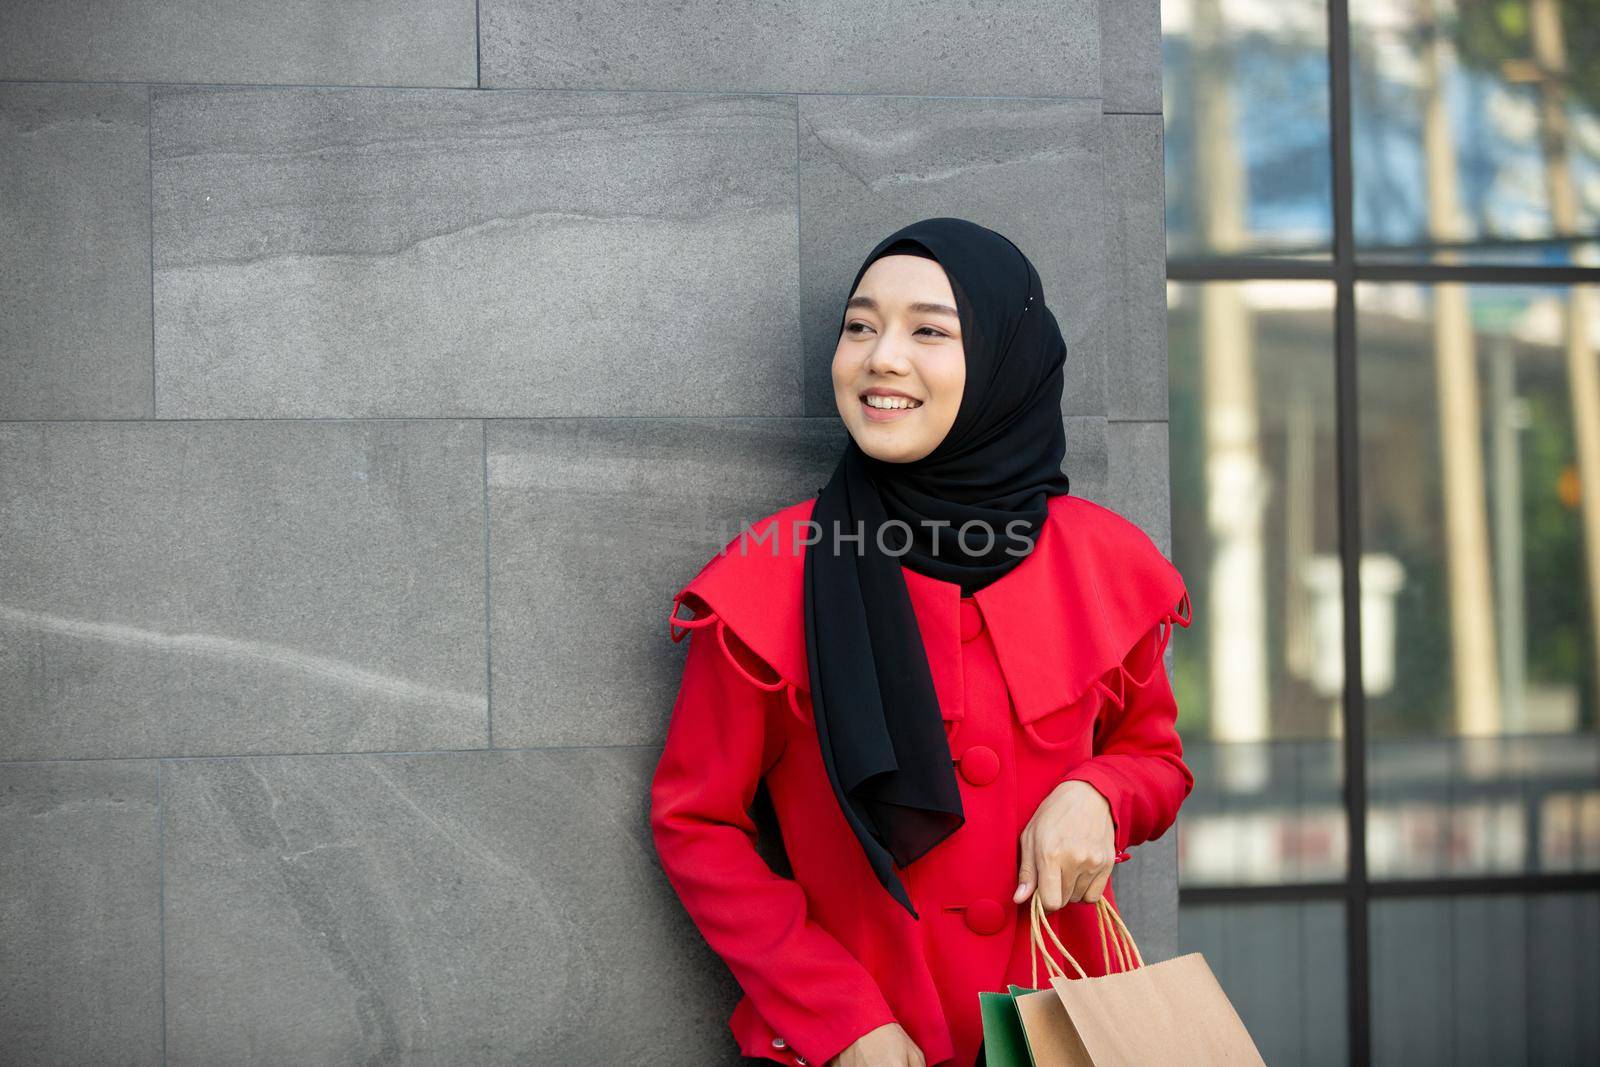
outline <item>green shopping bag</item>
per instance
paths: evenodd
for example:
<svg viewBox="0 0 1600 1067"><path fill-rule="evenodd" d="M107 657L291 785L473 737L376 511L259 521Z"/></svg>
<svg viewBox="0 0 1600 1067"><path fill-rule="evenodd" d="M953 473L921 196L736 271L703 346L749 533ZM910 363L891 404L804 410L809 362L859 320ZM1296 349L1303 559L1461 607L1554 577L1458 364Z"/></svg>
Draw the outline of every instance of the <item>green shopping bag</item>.
<svg viewBox="0 0 1600 1067"><path fill-rule="evenodd" d="M986 1067L1032 1067L1033 1063L1016 1005L1015 998L1018 993L1035 992L1012 984L1007 993L979 992Z"/></svg>

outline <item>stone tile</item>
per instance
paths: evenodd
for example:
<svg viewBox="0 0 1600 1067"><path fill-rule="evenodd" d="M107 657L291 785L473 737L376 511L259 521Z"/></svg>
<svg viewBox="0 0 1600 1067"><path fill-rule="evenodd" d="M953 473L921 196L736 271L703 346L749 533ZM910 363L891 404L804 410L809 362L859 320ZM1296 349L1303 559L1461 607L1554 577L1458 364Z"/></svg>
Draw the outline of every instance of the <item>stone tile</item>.
<svg viewBox="0 0 1600 1067"><path fill-rule="evenodd" d="M534 0L481 0L482 85L492 87L880 93L1098 97L1101 92L1099 6L1094 0L1023 0L995 10L949 0L933 0L907 7L881 1L863 5L842 0L802 4L765 0L690 0L670 5Z"/></svg>
<svg viewBox="0 0 1600 1067"><path fill-rule="evenodd" d="M486 743L484 551L481 429L475 422L0 423L0 760L480 746Z"/></svg>
<svg viewBox="0 0 1600 1067"><path fill-rule="evenodd" d="M489 465L494 742L497 746L661 743L687 646L669 641L670 598L746 524L817 493L832 473L848 437L838 419L815 419L547 420L489 423Z"/></svg>
<svg viewBox="0 0 1600 1067"><path fill-rule="evenodd" d="M835 413L829 372L848 286L868 252L890 232L922 218L949 215L956 204L962 216L1003 233L1027 253L1044 281L1046 301L1059 323L1068 348L1063 401L1064 415L1104 415L1105 314L1103 186L1099 105L1094 101L905 100L870 97L808 97L800 100L801 243L808 415Z"/></svg>
<svg viewBox="0 0 1600 1067"><path fill-rule="evenodd" d="M800 414L794 99L777 97L366 90L156 90L153 115L157 412L163 417L622 415Z"/></svg>
<svg viewBox="0 0 1600 1067"><path fill-rule="evenodd" d="M1130 860L1116 865L1114 876L1118 908L1134 937L1142 957L1147 963L1170 958L1178 954L1178 861L1177 850L1178 830L1176 822L1162 837L1130 849Z"/></svg>
<svg viewBox="0 0 1600 1067"><path fill-rule="evenodd" d="M151 413L151 327L149 243L149 173L145 86L12 85L0 88L0 276L0 419L148 417Z"/></svg>
<svg viewBox="0 0 1600 1067"><path fill-rule="evenodd" d="M1108 452L1109 442L1106 419L1101 416L1070 416L1063 419L1066 442L1066 457L1061 467L1068 477L1070 493L1109 508L1118 506L1108 497L1109 456Z"/></svg>
<svg viewBox="0 0 1600 1067"><path fill-rule="evenodd" d="M738 1063L725 1020L739 994L731 976L700 937L659 867L648 827L648 783L658 751L647 747L430 754L272 757L172 762L166 771L167 1062L184 1065L379 1062L513 1064Z"/></svg>
<svg viewBox="0 0 1600 1067"><path fill-rule="evenodd" d="M1161 24L1160 0L1100 0L1099 20L1103 107L1107 113L1139 113L1158 114L1162 113Z"/></svg>
<svg viewBox="0 0 1600 1067"><path fill-rule="evenodd" d="M477 84L474 0L394 0L378 5L319 0L264 5L236 0L122 0L113 6L45 0L9 0L0 7L0 78L159 82L290 84L296 83L469 86Z"/></svg>
<svg viewBox="0 0 1600 1067"><path fill-rule="evenodd" d="M1171 553L1171 502L1168 442L1168 425L1164 422L1107 422L1109 464L1106 494L1111 503L1107 504L1140 526L1170 559Z"/></svg>
<svg viewBox="0 0 1600 1067"><path fill-rule="evenodd" d="M1105 422L1108 464L1101 502L1141 527L1170 560L1171 556L1169 475L1166 422ZM1177 824L1159 838L1131 850L1132 858L1116 871L1118 901L1146 959L1166 959L1177 953ZM1163 657L1170 676L1174 663L1174 650L1170 642Z"/></svg>
<svg viewBox="0 0 1600 1067"><path fill-rule="evenodd" d="M157 764L121 760L0 765L0 947L0 1047L8 1064L97 1064L158 1065L162 1063L162 963Z"/></svg>
<svg viewBox="0 0 1600 1067"><path fill-rule="evenodd" d="M1107 393L1106 412L1111 419L1162 420L1168 418L1168 367L1166 325L1166 246L1164 210L1163 129L1160 116L1108 115L1105 120L1108 237L1106 247Z"/></svg>

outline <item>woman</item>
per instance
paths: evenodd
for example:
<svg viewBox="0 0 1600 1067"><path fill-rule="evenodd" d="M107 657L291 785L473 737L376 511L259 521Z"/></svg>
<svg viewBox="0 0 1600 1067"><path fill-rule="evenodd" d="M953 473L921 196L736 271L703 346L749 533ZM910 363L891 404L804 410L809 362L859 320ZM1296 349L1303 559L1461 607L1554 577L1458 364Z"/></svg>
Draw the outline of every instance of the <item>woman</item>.
<svg viewBox="0 0 1600 1067"><path fill-rule="evenodd" d="M1189 625L1183 579L1142 530L1113 512L1067 493L1060 408L1065 347L1033 266L1009 239L968 221L935 217L898 230L870 252L851 288L831 370L837 406L852 439L820 495L781 509L736 536L673 598L672 639L694 632L651 792L653 837L667 877L705 938L745 991L728 1022L744 1055L787 1063L869 1067L972 1066L982 1049L978 992L1030 984L1029 898L1039 893L1049 922L1089 974L1104 974L1093 907L1128 848L1164 833L1190 789L1162 654L1173 623ZM780 877L757 855L750 803L765 779L794 877Z"/></svg>

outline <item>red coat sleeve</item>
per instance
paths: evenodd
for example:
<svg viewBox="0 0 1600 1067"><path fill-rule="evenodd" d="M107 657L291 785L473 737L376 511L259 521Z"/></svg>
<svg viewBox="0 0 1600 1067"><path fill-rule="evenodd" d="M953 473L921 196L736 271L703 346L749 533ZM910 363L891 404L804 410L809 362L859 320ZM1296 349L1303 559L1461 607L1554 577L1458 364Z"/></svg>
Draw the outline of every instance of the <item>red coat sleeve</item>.
<svg viewBox="0 0 1600 1067"><path fill-rule="evenodd" d="M799 884L774 872L754 849L758 832L749 812L758 783L782 752L776 724L769 730L769 712L788 713L780 704L787 695L758 688L731 661L720 619L693 632L661 756L652 779L650 825L665 874L707 943L722 958L763 1019L811 1064L823 1064L865 1033L896 1020L874 978L838 940L808 916L807 896Z"/></svg>
<svg viewBox="0 0 1600 1067"><path fill-rule="evenodd" d="M1107 692L1094 731L1094 756L1069 770L1062 779L1084 781L1101 793L1109 803L1115 830L1115 848L1121 860L1127 849L1161 836L1175 821L1179 808L1192 789L1194 777L1182 758L1182 744L1176 729L1177 705L1162 658L1171 624L1166 621L1158 622L1130 651L1117 672L1121 693Z"/></svg>

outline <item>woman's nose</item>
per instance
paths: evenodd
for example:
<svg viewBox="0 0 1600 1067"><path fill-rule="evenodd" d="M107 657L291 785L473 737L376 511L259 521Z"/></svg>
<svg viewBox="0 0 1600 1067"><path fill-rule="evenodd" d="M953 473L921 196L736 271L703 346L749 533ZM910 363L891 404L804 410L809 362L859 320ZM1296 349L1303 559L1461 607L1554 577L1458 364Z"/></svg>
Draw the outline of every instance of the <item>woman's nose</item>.
<svg viewBox="0 0 1600 1067"><path fill-rule="evenodd" d="M885 337L876 344L866 363L868 369L880 373L888 373L905 374L909 369L910 364L902 343L890 337Z"/></svg>

